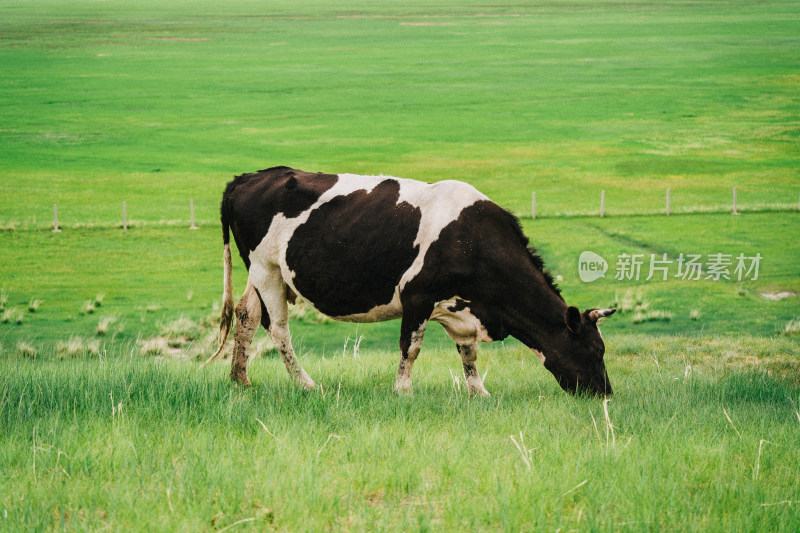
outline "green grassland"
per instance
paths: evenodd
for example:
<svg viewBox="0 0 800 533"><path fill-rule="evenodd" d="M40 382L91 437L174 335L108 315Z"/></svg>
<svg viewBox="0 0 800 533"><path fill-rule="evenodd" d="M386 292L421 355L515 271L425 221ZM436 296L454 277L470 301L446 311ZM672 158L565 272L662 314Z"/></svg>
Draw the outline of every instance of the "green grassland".
<svg viewBox="0 0 800 533"><path fill-rule="evenodd" d="M562 276L560 283L566 301L582 308L617 305L628 294L650 306L648 310L669 313L672 319L634 323L634 311L621 312L605 322L603 329L607 334L624 333L678 334L685 335L718 334L771 336L782 334L787 324L800 314L795 297L773 302L762 297L765 293L800 290L796 249L786 245L799 220L796 213L768 213L739 215L691 215L667 217L623 217L526 220L524 226L554 274ZM221 238L217 226L210 224L197 231L171 226L148 226L130 229L96 228L69 229L57 234L49 231L3 231L4 246L0 251L7 310L14 309L21 315L21 324L12 319L0 325L0 343L10 352L20 340L33 345L44 354L53 353L58 342L74 336L96 339L102 344L157 337L174 322L184 317L196 325L192 340L203 340L213 333L221 299ZM639 280L615 280L615 264L618 254L664 254L676 261L680 253L712 254L720 252L763 256L757 280L685 280L675 277L677 265L672 264L667 281L646 281L647 265ZM363 348L392 349L397 346L399 326L396 322L377 324L319 324L315 316L292 323L295 342L308 351L319 354L340 349L345 339L364 336ZM595 251L610 262L606 277L588 284L578 278L578 257L583 250ZM234 281L238 291L242 291L247 274L240 262L235 262ZM106 335L96 336L99 323L110 318L114 321ZM428 342L446 341L439 327L430 329ZM34 312L27 310L32 299L42 302ZM101 304L86 307L100 296Z"/></svg>
<svg viewBox="0 0 800 533"><path fill-rule="evenodd" d="M786 340L768 343L720 338L655 340L645 336L612 337L609 370L617 393L609 403L565 395L529 351L512 348L481 363L492 398L472 399L452 377L459 369L455 351L427 351L416 365L414 397L392 395L396 353L338 354L305 362L321 389L308 393L291 386L279 357L252 362L252 388L231 387L224 363L198 373L196 366L168 359L140 358L123 352L100 357L29 363L15 357L0 359L0 466L4 472L0 500L3 530L221 530L227 527L264 531L443 531L464 530L721 531L742 530L795 531L800 523L797 448L800 429L797 344Z"/></svg>
<svg viewBox="0 0 800 533"><path fill-rule="evenodd" d="M531 190L537 190L541 214L597 212L599 190L608 190L609 213L662 210L664 189L672 188L676 211L729 206L731 187L738 186L744 207L796 207L800 186L796 148L798 136L797 11L795 2L637 2L609 5L592 2L507 4L501 2L417 4L349 2L338 6L305 2L244 3L44 2L2 4L0 28L0 105L2 109L3 198L0 223L17 227L42 226L52 219L52 204L59 203L64 224L116 224L123 199L133 219L154 221L185 219L189 197L194 197L200 218L215 220L221 186L234 174L281 163L311 170L383 173L426 180L457 178L476 184L493 199L515 211L527 214Z"/></svg>
<svg viewBox="0 0 800 533"><path fill-rule="evenodd" d="M14 0L0 3L0 429L0 530L455 530L751 530L800 530L798 442L800 434L800 306L796 295L773 302L765 293L800 293L798 194L800 190L800 6L795 2L501 2L232 1L115 2ZM236 174L280 164L316 171L386 174L425 180L462 179L518 215L570 303L582 307L618 306L621 310L602 324L614 397L610 403L566 396L533 356L512 339L483 347L478 363L493 397L484 401L466 395L455 348L440 328L430 327L415 375L414 397L393 396L399 324L332 324L304 306L293 309L292 338L305 367L321 387L311 394L294 389L265 333L258 332L249 390L230 385L224 362L196 371L212 350L222 288L222 249L217 210L224 184ZM676 277L679 254L762 255L758 279L684 280ZM669 256L668 279L615 279L620 255ZM577 275L582 251L599 253L610 266L605 277L586 284ZM199 231L189 231L189 200L194 200ZM244 288L246 271L234 264L236 292ZM732 187L737 187L740 216L730 215ZM663 216L666 188L671 190L673 216ZM121 202L126 201L130 230L121 230ZM50 232L55 203L63 232ZM606 217L598 217L600 191L606 192ZM531 192L537 192L537 219L531 219Z"/></svg>

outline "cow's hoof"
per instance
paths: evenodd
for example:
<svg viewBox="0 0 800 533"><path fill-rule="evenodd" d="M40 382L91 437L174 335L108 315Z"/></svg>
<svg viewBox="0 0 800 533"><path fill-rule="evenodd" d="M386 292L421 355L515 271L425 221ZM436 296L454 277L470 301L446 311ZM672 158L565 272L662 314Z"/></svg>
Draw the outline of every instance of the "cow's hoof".
<svg viewBox="0 0 800 533"><path fill-rule="evenodd" d="M412 383L410 379L395 382L394 391L395 393L401 396L413 396L413 390Z"/></svg>
<svg viewBox="0 0 800 533"><path fill-rule="evenodd" d="M482 380L478 377L472 376L465 379L467 385L467 389L470 395L485 397L490 397L490 393L488 392L483 384Z"/></svg>
<svg viewBox="0 0 800 533"><path fill-rule="evenodd" d="M301 374L297 380L297 385L302 388L309 391L316 389L316 383L303 370Z"/></svg>

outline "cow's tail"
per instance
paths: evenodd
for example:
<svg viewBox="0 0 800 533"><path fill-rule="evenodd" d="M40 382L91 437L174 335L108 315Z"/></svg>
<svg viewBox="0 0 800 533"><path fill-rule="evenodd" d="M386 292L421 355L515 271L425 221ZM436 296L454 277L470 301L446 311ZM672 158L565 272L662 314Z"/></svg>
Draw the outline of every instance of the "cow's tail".
<svg viewBox="0 0 800 533"><path fill-rule="evenodd" d="M219 330L218 338L219 346L216 352L207 360L201 366L201 368L207 365L219 355L223 350L231 329L234 307L233 285L232 278L232 263L229 233L229 227L223 204L222 219L224 248L223 261L224 265L223 288L223 299Z"/></svg>

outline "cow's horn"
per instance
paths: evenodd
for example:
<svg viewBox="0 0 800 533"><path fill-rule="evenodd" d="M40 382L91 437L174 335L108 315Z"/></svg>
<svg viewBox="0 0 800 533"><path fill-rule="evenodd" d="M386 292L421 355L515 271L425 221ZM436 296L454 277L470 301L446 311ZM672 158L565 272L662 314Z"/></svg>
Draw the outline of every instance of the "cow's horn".
<svg viewBox="0 0 800 533"><path fill-rule="evenodd" d="M588 317L594 322L596 322L600 319L609 316L616 311L615 307L610 309L597 309L590 311Z"/></svg>

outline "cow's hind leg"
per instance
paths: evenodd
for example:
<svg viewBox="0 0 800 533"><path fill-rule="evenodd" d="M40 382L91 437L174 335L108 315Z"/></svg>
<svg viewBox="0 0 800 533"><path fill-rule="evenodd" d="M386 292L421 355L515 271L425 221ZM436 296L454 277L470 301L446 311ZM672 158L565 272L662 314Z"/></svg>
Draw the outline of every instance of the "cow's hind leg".
<svg viewBox="0 0 800 533"><path fill-rule="evenodd" d="M485 388L480 375L477 370L476 363L478 347L476 342L465 344L457 344L458 351L461 356L465 380L469 393L479 395L486 397L491 396Z"/></svg>
<svg viewBox="0 0 800 533"><path fill-rule="evenodd" d="M420 351L428 319L415 320L407 316L403 316L401 327L400 347L401 351L401 360L399 366L394 389L396 393L404 393L408 394L412 392L412 384L411 373L413 365Z"/></svg>
<svg viewBox="0 0 800 533"><path fill-rule="evenodd" d="M316 386L314 382L305 371L297 358L291 342L291 336L288 324L287 286L283 281L278 268L274 268L263 276L257 283L262 300L269 317L268 322L268 331L277 349L281 355L288 372L296 384L310 390Z"/></svg>
<svg viewBox="0 0 800 533"><path fill-rule="evenodd" d="M230 377L234 381L244 385L251 385L247 373L248 357L247 353L262 316L261 301L253 284L249 280L246 289L235 309L237 323L234 338L235 342L231 365Z"/></svg>

